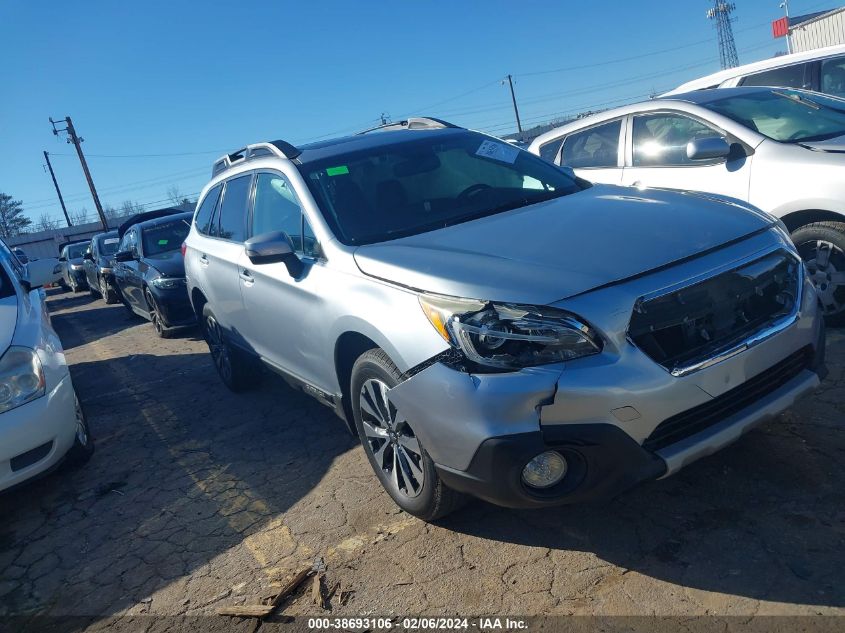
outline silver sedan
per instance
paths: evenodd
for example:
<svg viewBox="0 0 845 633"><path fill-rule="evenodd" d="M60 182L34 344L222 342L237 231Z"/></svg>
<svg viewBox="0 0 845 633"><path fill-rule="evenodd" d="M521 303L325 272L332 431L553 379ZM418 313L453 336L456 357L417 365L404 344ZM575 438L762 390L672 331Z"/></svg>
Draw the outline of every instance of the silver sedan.
<svg viewBox="0 0 845 633"><path fill-rule="evenodd" d="M551 161L574 168L577 174L590 181L646 188L654 187L709 192L746 201L780 218L789 229L816 286L824 312L830 323L845 323L845 117L845 100L800 90L750 87L688 92L609 110L552 130L535 139L528 150Z"/></svg>

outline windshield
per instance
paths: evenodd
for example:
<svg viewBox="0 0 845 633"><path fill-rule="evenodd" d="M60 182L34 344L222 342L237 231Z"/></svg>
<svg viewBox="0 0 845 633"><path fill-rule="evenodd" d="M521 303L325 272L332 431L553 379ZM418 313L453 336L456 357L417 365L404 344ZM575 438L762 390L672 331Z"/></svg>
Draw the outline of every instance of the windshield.
<svg viewBox="0 0 845 633"><path fill-rule="evenodd" d="M778 89L728 97L701 104L706 108L723 115L776 141L793 143L824 140L845 135L845 100L828 97L820 94L784 89Z"/></svg>
<svg viewBox="0 0 845 633"><path fill-rule="evenodd" d="M340 241L346 244L367 244L420 233L576 192L582 188L571 175L535 156L496 139L470 132L442 137L432 135L402 143L371 148L301 165L300 169L326 220Z"/></svg>
<svg viewBox="0 0 845 633"><path fill-rule="evenodd" d="M152 256L166 252L180 249L189 232L190 226L185 220L180 219L144 228L142 238L144 256Z"/></svg>
<svg viewBox="0 0 845 633"><path fill-rule="evenodd" d="M98 241L98 248L100 256L109 256L116 253L119 243L119 238L115 236L113 237L101 237Z"/></svg>
<svg viewBox="0 0 845 633"><path fill-rule="evenodd" d="M65 254L66 259L77 259L82 258L89 245L88 243L82 242L84 243L73 244L66 247Z"/></svg>

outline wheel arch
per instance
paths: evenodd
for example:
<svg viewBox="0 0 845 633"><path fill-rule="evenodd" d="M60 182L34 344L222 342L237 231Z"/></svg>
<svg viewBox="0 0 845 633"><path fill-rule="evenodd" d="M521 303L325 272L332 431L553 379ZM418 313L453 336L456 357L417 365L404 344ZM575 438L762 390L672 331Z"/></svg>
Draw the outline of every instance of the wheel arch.
<svg viewBox="0 0 845 633"><path fill-rule="evenodd" d="M368 350L381 347L373 339L357 331L345 331L336 340L334 354L334 365L339 387L341 392L341 407L338 407L338 414L342 413L348 430L355 436L354 416L351 407L351 394L350 389L352 369L357 359Z"/></svg>
<svg viewBox="0 0 845 633"><path fill-rule="evenodd" d="M791 233L799 228L808 224L828 221L845 222L845 215L834 211L815 209L807 209L790 212L780 217Z"/></svg>

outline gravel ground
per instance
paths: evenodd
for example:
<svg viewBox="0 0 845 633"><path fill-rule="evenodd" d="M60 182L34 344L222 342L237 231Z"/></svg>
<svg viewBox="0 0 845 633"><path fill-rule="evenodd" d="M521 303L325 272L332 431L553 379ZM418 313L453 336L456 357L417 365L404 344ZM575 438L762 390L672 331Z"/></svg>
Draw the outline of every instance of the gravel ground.
<svg viewBox="0 0 845 633"><path fill-rule="evenodd" d="M322 556L330 590L340 581L345 600L335 593L327 612L312 602L310 588L286 605L284 614L345 616L406 614L517 615L581 614L598 615L845 615L845 371L845 331L830 331L828 347L829 376L815 395L722 452L693 465L671 479L648 483L607 504L512 512L475 501L438 525L428 525L399 511L380 488L359 446L331 411L269 375L256 391L231 395L218 380L205 346L193 330L169 340L156 339L151 325L86 296L51 292L49 303L98 445L90 464L77 471L62 470L0 496L0 616L34 614L66 616L213 615L223 605L252 603L273 593L287 574ZM237 630L245 622L214 616L205 622L226 621L226 630Z"/></svg>

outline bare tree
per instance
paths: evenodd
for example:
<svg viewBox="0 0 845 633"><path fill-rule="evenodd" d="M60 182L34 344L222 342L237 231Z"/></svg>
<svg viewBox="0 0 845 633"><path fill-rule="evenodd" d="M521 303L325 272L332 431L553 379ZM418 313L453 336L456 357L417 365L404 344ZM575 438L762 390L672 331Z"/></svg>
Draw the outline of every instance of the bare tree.
<svg viewBox="0 0 845 633"><path fill-rule="evenodd" d="M121 214L127 216L139 213L144 212L144 207L138 203L130 200L125 200L122 204L120 208Z"/></svg>
<svg viewBox="0 0 845 633"><path fill-rule="evenodd" d="M116 218L121 217L120 211L116 208L110 205L105 205L103 208L103 213L107 221L115 220Z"/></svg>
<svg viewBox="0 0 845 633"><path fill-rule="evenodd" d="M74 226L77 226L89 223L91 220L89 217L89 213L86 207L83 207L77 211L70 213L71 221Z"/></svg>
<svg viewBox="0 0 845 633"><path fill-rule="evenodd" d="M24 215L21 200L13 200L11 196L4 193L0 193L0 237L7 238L14 237L23 233L29 228L32 223L31 219Z"/></svg>
<svg viewBox="0 0 845 633"><path fill-rule="evenodd" d="M38 220L36 224L36 231L50 231L55 230L59 228L60 223L58 219L52 217L46 213L42 213Z"/></svg>
<svg viewBox="0 0 845 633"><path fill-rule="evenodd" d="M183 202L184 198L181 193L180 188L176 185L171 185L167 190L167 196L170 201L174 207L178 206Z"/></svg>

